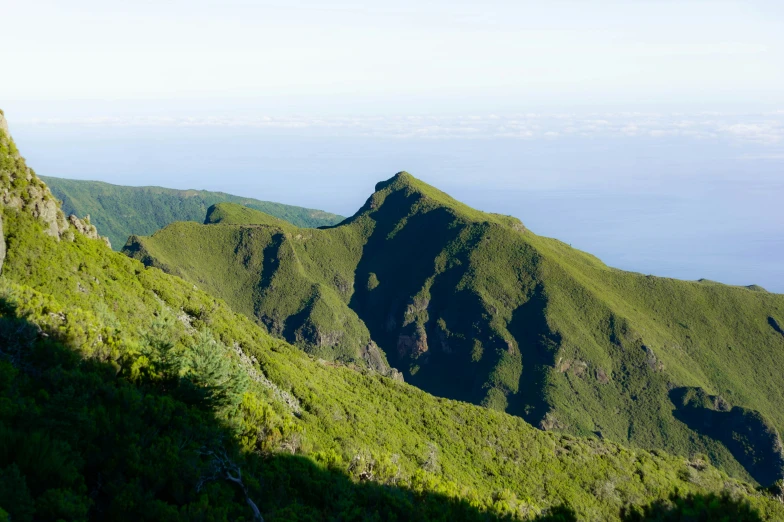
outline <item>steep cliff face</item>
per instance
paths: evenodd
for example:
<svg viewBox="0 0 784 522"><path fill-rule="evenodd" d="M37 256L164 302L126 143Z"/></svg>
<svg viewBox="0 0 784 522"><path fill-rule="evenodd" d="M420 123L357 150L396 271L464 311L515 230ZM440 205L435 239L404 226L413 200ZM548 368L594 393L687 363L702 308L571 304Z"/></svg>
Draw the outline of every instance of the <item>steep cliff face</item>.
<svg viewBox="0 0 784 522"><path fill-rule="evenodd" d="M111 249L111 242L107 237L99 235L96 227L91 223L89 215L82 219L73 214L68 216L68 220L75 229L90 239L97 239L103 241Z"/></svg>
<svg viewBox="0 0 784 522"><path fill-rule="evenodd" d="M0 111L0 207L29 213L43 224L45 233L58 239L73 240L74 230L94 239L99 238L95 227L72 216L70 223L60 208L58 201L46 185L25 162L11 137L6 119L2 111ZM0 249L0 259L4 258L5 246Z"/></svg>

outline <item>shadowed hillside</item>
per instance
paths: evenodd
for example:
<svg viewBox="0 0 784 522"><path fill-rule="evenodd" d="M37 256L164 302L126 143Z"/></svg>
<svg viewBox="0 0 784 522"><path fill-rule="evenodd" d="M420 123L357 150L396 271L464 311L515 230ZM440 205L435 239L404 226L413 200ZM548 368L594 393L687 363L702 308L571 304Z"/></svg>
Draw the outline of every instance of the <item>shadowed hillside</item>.
<svg viewBox="0 0 784 522"><path fill-rule="evenodd" d="M150 234L175 221L203 221L206 211L211 205L221 202L231 202L262 211L301 227L316 227L336 224L345 218L328 212L235 196L219 192L192 190L179 190L156 187L134 187L113 185L103 182L44 177L43 181L48 185L54 195L62 201L63 211L67 214L88 215L100 234L107 235L115 249L120 250L130 236Z"/></svg>
<svg viewBox="0 0 784 522"><path fill-rule="evenodd" d="M784 377L773 369L784 366L784 338L776 328L776 317L784 317L784 296L741 287L660 278L617 270L556 240L534 235L515 218L476 211L403 172L380 184L359 213L337 226L322 230L305 230L271 221L269 216L223 203L210 210L209 224L175 223L149 237L133 237L124 252L148 264L176 274L225 299L235 308L315 356L390 373L385 362L403 373L405 380L431 393L513 413L546 430L598 436L651 449L658 448L688 456L698 452L736 476L767 482L782 475L779 435L784 419L778 404L784 399ZM754 446L733 444L676 416L669 391L674 387L698 387L736 407L752 411L771 434L773 443ZM762 464L748 466L763 455Z"/></svg>

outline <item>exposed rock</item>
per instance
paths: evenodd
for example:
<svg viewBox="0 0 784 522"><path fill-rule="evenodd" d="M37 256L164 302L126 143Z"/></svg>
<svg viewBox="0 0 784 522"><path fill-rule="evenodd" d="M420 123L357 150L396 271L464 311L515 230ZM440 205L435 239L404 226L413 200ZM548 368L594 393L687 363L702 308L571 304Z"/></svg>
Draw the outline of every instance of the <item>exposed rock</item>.
<svg viewBox="0 0 784 522"><path fill-rule="evenodd" d="M0 111L0 131L2 131L9 135L10 135L10 133L7 122L2 111Z"/></svg>
<svg viewBox="0 0 784 522"><path fill-rule="evenodd" d="M335 287L343 294L349 296L353 293L353 282L347 280L343 278L338 275L335 275L334 280Z"/></svg>
<svg viewBox="0 0 784 522"><path fill-rule="evenodd" d="M651 348L645 345L642 345L642 349L643 349L647 357L646 362L649 367L654 371L662 371L664 368L664 364L658 360Z"/></svg>
<svg viewBox="0 0 784 522"><path fill-rule="evenodd" d="M394 368L390 368L390 369L386 376L396 381L403 382L404 382L404 377L402 373L396 369Z"/></svg>
<svg viewBox="0 0 784 522"><path fill-rule="evenodd" d="M239 344L235 343L233 348L238 357L243 368L251 379L272 391L274 397L282 403L293 413L297 416L301 415L302 411L301 405L298 399L290 393L280 388L273 382L266 377L258 367L258 361L255 356L248 356Z"/></svg>
<svg viewBox="0 0 784 522"><path fill-rule="evenodd" d="M361 350L361 355L363 359L367 364L370 369L384 376L400 382L404 382L403 374L396 369L392 368L388 365L382 352L375 342L371 341Z"/></svg>
<svg viewBox="0 0 784 522"><path fill-rule="evenodd" d="M400 357L409 357L416 358L428 350L426 331L421 326L417 326L417 328L412 332L408 334L401 333L398 338L397 349Z"/></svg>
<svg viewBox="0 0 784 522"><path fill-rule="evenodd" d="M68 229L68 224L56 200L48 188L25 163L13 144L5 119L0 112L0 139L11 151L10 156L12 160L10 170L5 170L0 172L5 181L0 184L0 204L12 209L28 212L43 224L45 233L59 240Z"/></svg>
<svg viewBox="0 0 784 522"><path fill-rule="evenodd" d="M90 215L86 216L84 220L79 219L76 215L71 214L68 218L69 221L78 232L91 239L97 239L101 240L111 249L111 244L108 238L103 236L100 236L95 226L90 223Z"/></svg>
<svg viewBox="0 0 784 522"><path fill-rule="evenodd" d="M577 377L584 377L589 365L587 362L577 359L568 359L560 358L555 368L561 373L570 372Z"/></svg>
<svg viewBox="0 0 784 522"><path fill-rule="evenodd" d="M361 349L361 355L363 359L371 369L383 375L388 373L390 368L387 364L381 351L374 341L370 341L366 346Z"/></svg>
<svg viewBox="0 0 784 522"><path fill-rule="evenodd" d="M540 429L545 431L562 430L566 428L566 425L556 418L552 412L548 412L540 422L539 427Z"/></svg>
<svg viewBox="0 0 784 522"><path fill-rule="evenodd" d="M55 201L51 199L46 199L39 196L31 204L31 212L33 216L37 218L45 224L45 233L53 237L59 238L65 227L63 227L61 216L58 216L59 210ZM31 188L29 193L33 193L33 188Z"/></svg>
<svg viewBox="0 0 784 522"><path fill-rule="evenodd" d="M605 370L601 368L597 368L596 371L596 378L600 384L607 384L611 381Z"/></svg>

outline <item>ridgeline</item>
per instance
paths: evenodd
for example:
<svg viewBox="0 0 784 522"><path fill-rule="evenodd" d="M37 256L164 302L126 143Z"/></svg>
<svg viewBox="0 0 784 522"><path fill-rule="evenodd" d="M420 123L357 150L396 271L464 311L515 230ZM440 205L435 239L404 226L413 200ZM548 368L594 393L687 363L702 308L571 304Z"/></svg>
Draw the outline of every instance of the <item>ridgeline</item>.
<svg viewBox="0 0 784 522"><path fill-rule="evenodd" d="M522 417L542 429L603 438L648 449L660 449L686 456L700 453L736 477L768 485L784 477L784 458L779 434L784 425L784 377L776 368L784 367L784 336L771 325L784 322L784 296L754 289L654 277L610 268L594 257L552 239L537 236L513 217L477 212L404 172L380 184L359 212L338 226L319 230L300 229L239 205L219 204L210 209L206 224L174 223L150 237L131 237L124 253L194 283L314 357L369 368L388 375L399 369L406 381L437 396L469 402Z"/></svg>
<svg viewBox="0 0 784 522"><path fill-rule="evenodd" d="M107 236L116 250L120 250L131 235L149 235L175 221L191 221L202 222L208 207L221 202L232 202L267 213L301 227L316 227L338 224L344 217L323 211L235 196L223 193L200 190L178 190L159 187L141 187L119 186L103 182L65 179L52 177L41 177L54 195L62 201L63 211L67 214L90 217L91 223L97 227L99 233Z"/></svg>

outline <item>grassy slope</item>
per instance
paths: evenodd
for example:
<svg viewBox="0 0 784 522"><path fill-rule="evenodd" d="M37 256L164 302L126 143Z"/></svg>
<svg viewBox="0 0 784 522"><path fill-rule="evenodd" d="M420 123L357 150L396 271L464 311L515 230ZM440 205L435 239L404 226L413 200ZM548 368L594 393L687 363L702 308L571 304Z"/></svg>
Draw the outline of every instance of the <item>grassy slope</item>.
<svg viewBox="0 0 784 522"><path fill-rule="evenodd" d="M552 507L567 503L581 520L616 520L623 505L644 505L678 490L683 494L727 491L751 502L765 519L775 520L784 515L780 504L702 463L642 450L631 450L613 443L538 431L517 417L468 404L437 398L404 383L319 361L268 335L262 328L189 283L111 251L100 242L76 234L73 242L45 236L36 220L24 213L4 208L3 219L8 253L0 280L3 350L13 341L23 348L60 343L85 361L72 372L87 372L91 364L104 364L112 370L84 374L94 391L62 385L66 360L39 376L34 361L8 373L5 357L2 364L0 427L5 438L15 426L44 424L57 452L81 451L69 465L69 475L38 478L36 460L21 459L39 439L13 438L21 453L0 452L0 468L22 470L32 488L43 480L47 487L36 499L38 511L62 517L65 509L90 517L189 519L208 512L213 519L236 518L244 503L236 488L215 486L195 494L195 480L208 470L196 466L181 476L163 463L180 465L188 454L198 461L200 436L193 426L179 427L185 411L176 398L166 400L154 394L178 388L143 388L139 376L153 371L148 343L151 324L164 319L176 353L186 353L195 338L208 329L221 346L234 346L257 360L246 367L227 349L235 367L262 372L268 384L252 384L242 403L266 404L270 412L256 418L257 409L241 407L223 420L238 429L239 462L251 497L256 499L266 520L385 518L393 514L400 519L479 519L477 513L533 519ZM7 327L21 320L37 326L29 340L14 337L23 330ZM125 439L121 430L132 429L131 423L162 422ZM368 492L358 479L372 467L371 481L387 487ZM297 462L277 452L293 448L305 459ZM8 352L11 361L27 361L24 353ZM127 451L131 453L116 461L110 450ZM93 502L104 511L79 511ZM88 446L81 447L83 433L93 434ZM92 456L97 449L110 452L98 461ZM36 377L21 383L13 372ZM0 479L0 493L15 475ZM174 413L177 424L161 420ZM3 505L13 514L19 505ZM56 416L50 423L41 412ZM117 436L101 442L107 432ZM145 404L146 414L134 413ZM269 437L272 427L279 438Z"/></svg>
<svg viewBox="0 0 784 522"><path fill-rule="evenodd" d="M731 405L760 411L771 427L784 428L784 415L777 406L784 397L784 378L774 370L784 364L784 337L771 327L770 317L784 324L784 296L738 287L651 277L609 268L592 256L526 230L515 218L478 212L404 173L378 185L376 192L355 216L333 229L303 230L271 224L265 215L228 208L210 225L176 223L148 238L135 238L133 256L196 282L247 315L260 318L275 333L322 357L359 362L361 347L369 343L367 335L382 348L392 365L404 371L406 380L434 394L467 401L514 413L536 424L581 435L594 434L648 448L662 448L685 455L702 451L734 475L769 482L781 475L780 448L775 440L765 449L749 439L742 450L732 446L740 431L729 429L725 439L701 429L694 417L681 415L671 397L673 387L699 388ZM317 332L345 332L339 343L321 343L300 325L310 323ZM766 450L771 466L763 470Z"/></svg>
<svg viewBox="0 0 784 522"><path fill-rule="evenodd" d="M336 224L344 218L322 211L240 197L218 192L170 189L158 187L137 187L119 186L101 182L47 177L43 178L57 198L62 200L64 213L82 216L89 215L101 234L108 236L116 251L122 248L129 236L135 234L148 235L174 221L203 221L206 211L211 205L221 202L233 202L259 210L302 227L316 227Z"/></svg>

